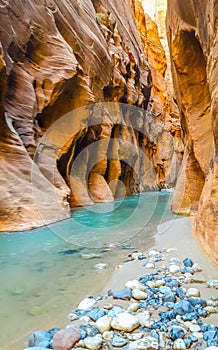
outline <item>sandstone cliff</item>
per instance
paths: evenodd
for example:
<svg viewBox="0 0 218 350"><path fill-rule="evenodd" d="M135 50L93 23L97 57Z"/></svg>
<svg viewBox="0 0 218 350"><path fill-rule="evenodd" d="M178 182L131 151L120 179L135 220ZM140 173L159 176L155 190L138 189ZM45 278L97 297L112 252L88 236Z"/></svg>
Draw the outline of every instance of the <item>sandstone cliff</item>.
<svg viewBox="0 0 218 350"><path fill-rule="evenodd" d="M218 174L218 141L218 91L217 80L218 74L217 59L218 49L217 45L218 41L217 26L218 1L196 1L188 0L184 2L173 0L168 2L167 19L168 35L172 61L172 69L178 104L182 115L182 125L185 137L185 148L183 164L174 195L173 202L173 209L177 212L188 213L197 212L195 235L205 250L214 260L218 262Z"/></svg>
<svg viewBox="0 0 218 350"><path fill-rule="evenodd" d="M1 192L0 196L1 230L15 230L38 226L67 217L70 211L70 206L89 204L100 201L110 201L125 194L129 195L147 189L156 189L174 184L183 150L180 144L180 127L165 116L171 113L167 108L166 88L164 79L166 67L165 57L154 22L142 12L141 4L130 0L109 0L105 1L97 0L68 1L49 0L29 1L24 3L20 0L3 0L0 9L0 79L1 93L0 108L1 134L0 143ZM150 42L142 42L143 34L138 25L140 21L147 23L144 29ZM128 104L132 109L123 107L117 103ZM68 122L64 123L61 117L66 114ZM88 104L90 108L77 109ZM68 115L71 110L78 111Z"/></svg>

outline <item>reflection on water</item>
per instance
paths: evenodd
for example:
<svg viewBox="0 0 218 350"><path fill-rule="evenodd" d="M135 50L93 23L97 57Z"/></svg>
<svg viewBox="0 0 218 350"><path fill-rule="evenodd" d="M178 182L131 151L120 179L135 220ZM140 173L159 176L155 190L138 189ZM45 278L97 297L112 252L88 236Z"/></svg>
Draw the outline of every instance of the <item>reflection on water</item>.
<svg viewBox="0 0 218 350"><path fill-rule="evenodd" d="M96 284L100 288L103 281L101 271L96 271L95 265L100 262L108 263L111 268L128 253L122 249L135 248L145 249L153 243L153 235L156 229L156 225L164 221L171 220L173 216L169 208L170 192L152 192L118 201L113 203L99 204L86 208L74 210L70 219L45 227L35 230L9 234L5 233L0 236L0 309L1 349L21 348L27 335L33 330L42 328L46 329L55 326L63 326L66 322L67 313L85 296L96 291ZM96 281L95 286L92 285L93 275ZM117 247L108 251L105 247Z"/></svg>

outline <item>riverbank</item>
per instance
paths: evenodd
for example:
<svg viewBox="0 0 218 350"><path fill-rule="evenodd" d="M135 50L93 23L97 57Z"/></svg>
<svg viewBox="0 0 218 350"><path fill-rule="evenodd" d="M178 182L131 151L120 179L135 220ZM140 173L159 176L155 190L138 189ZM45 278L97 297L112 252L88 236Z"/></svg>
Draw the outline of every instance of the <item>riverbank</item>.
<svg viewBox="0 0 218 350"><path fill-rule="evenodd" d="M69 323L66 329L58 332L53 339L53 348L64 350L68 348L63 342L68 342L69 350L74 344L77 348L100 349L113 349L117 348L134 349L148 349L148 342L151 349L184 349L188 348L205 349L208 345L218 346L217 319L217 285L218 273L217 269L202 252L192 235L192 218L182 218L159 225L154 247L146 252L143 251L143 242L141 252L131 252L126 262L117 266L103 289L96 286L96 294L91 298L88 294L74 311L69 314ZM50 333L44 332L48 345L52 338ZM29 345L38 345L39 343L30 341ZM103 265L101 274L104 276Z"/></svg>

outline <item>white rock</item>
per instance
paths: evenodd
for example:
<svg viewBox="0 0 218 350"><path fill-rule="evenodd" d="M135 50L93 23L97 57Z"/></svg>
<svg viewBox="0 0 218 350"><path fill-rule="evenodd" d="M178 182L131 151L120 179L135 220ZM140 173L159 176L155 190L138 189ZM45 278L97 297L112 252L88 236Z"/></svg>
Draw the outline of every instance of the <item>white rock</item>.
<svg viewBox="0 0 218 350"><path fill-rule="evenodd" d="M85 310L91 307L95 304L96 300L92 297L90 298L84 298L80 303L77 308L79 309L77 310L81 310L79 311Z"/></svg>
<svg viewBox="0 0 218 350"><path fill-rule="evenodd" d="M135 252L131 254L131 257L136 260L137 260L140 255L144 255L143 254L142 252Z"/></svg>
<svg viewBox="0 0 218 350"><path fill-rule="evenodd" d="M111 321L111 327L117 330L122 330L128 332L130 332L139 326L139 322L137 318L133 315L129 313L125 312L123 312L119 314Z"/></svg>
<svg viewBox="0 0 218 350"><path fill-rule="evenodd" d="M101 317L96 321L95 325L97 329L98 329L100 333L103 333L110 330L111 328L111 323L112 317L108 316L109 315L105 315Z"/></svg>
<svg viewBox="0 0 218 350"><path fill-rule="evenodd" d="M151 256L156 256L160 254L160 252L158 251L153 250L149 251L148 255Z"/></svg>
<svg viewBox="0 0 218 350"><path fill-rule="evenodd" d="M218 350L218 347L214 346L210 346L210 347L205 348L205 350Z"/></svg>
<svg viewBox="0 0 218 350"><path fill-rule="evenodd" d="M138 281L136 280L131 280L127 282L126 282L125 286L126 288L130 288L131 290L136 289L143 291L147 290L146 289L146 287Z"/></svg>
<svg viewBox="0 0 218 350"><path fill-rule="evenodd" d="M69 313L68 316L68 320L71 321L77 320L79 317L74 313Z"/></svg>
<svg viewBox="0 0 218 350"><path fill-rule="evenodd" d="M169 264L173 265L177 265L181 263L181 260L177 258L172 258L169 260Z"/></svg>
<svg viewBox="0 0 218 350"><path fill-rule="evenodd" d="M202 270L198 263L194 263L192 267L193 272L201 272Z"/></svg>
<svg viewBox="0 0 218 350"><path fill-rule="evenodd" d="M133 341L135 342L130 343L128 349L131 350L157 350L159 349L158 340L156 338L148 336L149 337L145 337L139 340Z"/></svg>
<svg viewBox="0 0 218 350"><path fill-rule="evenodd" d="M135 303L131 303L127 309L128 312L133 313L131 312L136 312L139 308L139 304L134 302Z"/></svg>
<svg viewBox="0 0 218 350"><path fill-rule="evenodd" d="M133 289L135 290L132 290L132 296L134 299L141 300L147 299L148 296L147 293L137 289Z"/></svg>
<svg viewBox="0 0 218 350"><path fill-rule="evenodd" d="M192 333L194 337L195 336L197 338L199 339L197 340L202 339L203 339L203 334L199 332L194 332Z"/></svg>
<svg viewBox="0 0 218 350"><path fill-rule="evenodd" d="M159 344L160 348L166 348L166 333L164 332L159 332Z"/></svg>
<svg viewBox="0 0 218 350"><path fill-rule="evenodd" d="M152 262L146 262L143 266L148 269L150 269L155 268L155 264Z"/></svg>
<svg viewBox="0 0 218 350"><path fill-rule="evenodd" d="M113 308L113 304L109 303L105 303L107 304L104 304L103 308L107 310L111 310Z"/></svg>
<svg viewBox="0 0 218 350"><path fill-rule="evenodd" d="M180 272L180 267L178 265L172 264L174 265L170 265L169 268L169 272L173 274L179 272Z"/></svg>
<svg viewBox="0 0 218 350"><path fill-rule="evenodd" d="M218 280L211 280L207 282L208 287L211 288L218 289Z"/></svg>
<svg viewBox="0 0 218 350"><path fill-rule="evenodd" d="M213 306L207 306L203 309L209 313L217 313L217 309Z"/></svg>
<svg viewBox="0 0 218 350"><path fill-rule="evenodd" d="M96 335L92 337L87 337L84 339L84 343L86 347L87 348L93 350L97 350L101 348L102 342L103 340L101 335L99 334Z"/></svg>
<svg viewBox="0 0 218 350"><path fill-rule="evenodd" d="M152 323L153 323L150 318L150 312L146 310L146 311L138 313L137 315L136 313L136 317L137 317L139 322L141 326L148 328L151 328Z"/></svg>
<svg viewBox="0 0 218 350"><path fill-rule="evenodd" d="M139 332L137 333L128 334L127 337L127 338L132 341L134 340L138 340L142 338L144 335L144 333L142 332Z"/></svg>
<svg viewBox="0 0 218 350"><path fill-rule="evenodd" d="M186 349L186 346L183 340L184 339L179 338L175 340L173 345L173 349L177 350L181 350Z"/></svg>
<svg viewBox="0 0 218 350"><path fill-rule="evenodd" d="M155 282L151 281L147 281L146 284L149 288L154 288L155 286Z"/></svg>
<svg viewBox="0 0 218 350"><path fill-rule="evenodd" d="M102 270L106 268L107 266L108 268L108 264L104 263L99 263L95 265L96 268L100 270Z"/></svg>
<svg viewBox="0 0 218 350"><path fill-rule="evenodd" d="M158 288L165 285L167 283L163 280L158 280L156 281L155 282L155 287Z"/></svg>
<svg viewBox="0 0 218 350"><path fill-rule="evenodd" d="M114 333L113 331L105 331L102 335L102 336L104 340L111 341L113 339Z"/></svg>
<svg viewBox="0 0 218 350"><path fill-rule="evenodd" d="M187 291L187 295L186 293L187 298L192 297L199 297L200 295L200 291L196 288L189 288Z"/></svg>
<svg viewBox="0 0 218 350"><path fill-rule="evenodd" d="M197 324L192 324L189 326L189 330L193 333L194 332L200 332L201 331L201 327Z"/></svg>

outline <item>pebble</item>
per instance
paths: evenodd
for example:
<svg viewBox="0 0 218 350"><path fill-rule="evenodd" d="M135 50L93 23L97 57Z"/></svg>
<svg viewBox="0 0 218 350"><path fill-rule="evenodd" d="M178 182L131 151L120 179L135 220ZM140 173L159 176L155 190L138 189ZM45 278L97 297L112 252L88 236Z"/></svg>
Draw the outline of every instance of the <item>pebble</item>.
<svg viewBox="0 0 218 350"><path fill-rule="evenodd" d="M136 316L141 326L148 328L151 328L153 322L151 321L150 316L150 312L146 310L147 311L141 312L136 314Z"/></svg>
<svg viewBox="0 0 218 350"><path fill-rule="evenodd" d="M218 280L211 280L207 282L208 287L211 288L218 289Z"/></svg>
<svg viewBox="0 0 218 350"><path fill-rule="evenodd" d="M92 337L87 337L84 339L84 343L86 347L87 348L93 350L97 350L101 348L102 342L103 340L101 335L99 334L96 335Z"/></svg>
<svg viewBox="0 0 218 350"><path fill-rule="evenodd" d="M176 273L180 272L180 267L177 265L170 265L169 268L169 272L173 274Z"/></svg>
<svg viewBox="0 0 218 350"><path fill-rule="evenodd" d="M185 258L183 261L184 266L187 267L192 267L193 265L193 261L189 258Z"/></svg>
<svg viewBox="0 0 218 350"><path fill-rule="evenodd" d="M43 344L41 343L47 344L43 346L46 347L48 347L50 344L51 338L52 340L52 335L49 333L45 331L37 331L33 333L32 333L29 338L28 341L28 345L29 347L40 346Z"/></svg>
<svg viewBox="0 0 218 350"><path fill-rule="evenodd" d="M172 258L169 260L169 264L172 265L179 265L181 263L180 259L176 258Z"/></svg>
<svg viewBox="0 0 218 350"><path fill-rule="evenodd" d="M133 315L129 313L125 312L118 314L111 322L111 327L114 329L123 331L130 332L139 326L139 322L137 318Z"/></svg>
<svg viewBox="0 0 218 350"><path fill-rule="evenodd" d="M186 332L184 328L176 326L172 328L169 334L169 337L173 340L175 340L179 338L183 338L184 337Z"/></svg>
<svg viewBox="0 0 218 350"><path fill-rule="evenodd" d="M178 338L178 339L175 340L173 344L173 349L177 350L181 350L186 349L186 346L183 339Z"/></svg>
<svg viewBox="0 0 218 350"><path fill-rule="evenodd" d="M77 308L79 311L86 310L90 308L95 304L96 300L92 297L86 297L88 298L84 298L80 303Z"/></svg>
<svg viewBox="0 0 218 350"><path fill-rule="evenodd" d="M111 341L113 339L114 333L113 331L105 331L102 335L103 339L107 341Z"/></svg>
<svg viewBox="0 0 218 350"><path fill-rule="evenodd" d="M114 306L108 313L108 316L111 316L113 318L117 316L119 314L125 311L124 310L122 307L118 306Z"/></svg>
<svg viewBox="0 0 218 350"><path fill-rule="evenodd" d="M137 333L127 334L127 338L132 341L134 340L138 340L142 338L144 335L144 333L140 332Z"/></svg>
<svg viewBox="0 0 218 350"><path fill-rule="evenodd" d="M147 290L146 289L146 287L141 283L137 280L132 280L127 282L126 282L125 286L126 288L130 288L131 290L136 289L143 291Z"/></svg>
<svg viewBox="0 0 218 350"><path fill-rule="evenodd" d="M117 299L126 300L130 300L132 295L131 290L130 288L125 288L123 289L112 293L113 298Z"/></svg>
<svg viewBox="0 0 218 350"><path fill-rule="evenodd" d="M127 344L127 340L116 335L113 337L112 344L112 346L117 347L122 347L126 345Z"/></svg>
<svg viewBox="0 0 218 350"><path fill-rule="evenodd" d="M76 343L80 340L80 334L75 328L71 327L69 328L63 329L59 331L53 336L52 343L52 349L57 350L67 350L73 348Z"/></svg>
<svg viewBox="0 0 218 350"><path fill-rule="evenodd" d="M139 340L134 341L131 343L129 345L128 349L131 350L158 350L159 348L158 340L156 338L148 336L149 337L145 337Z"/></svg>
<svg viewBox="0 0 218 350"><path fill-rule="evenodd" d="M211 306L207 306L203 309L207 312L210 313L217 313L217 309L215 307Z"/></svg>
<svg viewBox="0 0 218 350"><path fill-rule="evenodd" d="M107 315L101 317L96 321L96 325L95 323L97 329L98 329L100 333L104 333L105 331L109 331L111 328L111 323L112 317L111 317Z"/></svg>
<svg viewBox="0 0 218 350"><path fill-rule="evenodd" d="M192 324L192 322L190 326L189 325L189 330L193 333L198 332L202 331L201 330L200 326L196 324Z"/></svg>
<svg viewBox="0 0 218 350"><path fill-rule="evenodd" d="M155 281L155 287L158 288L165 285L166 284L165 280L162 279L160 280Z"/></svg>
<svg viewBox="0 0 218 350"><path fill-rule="evenodd" d="M199 265L198 263L194 263L192 266L193 273L194 272L201 272L202 270L202 269Z"/></svg>
<svg viewBox="0 0 218 350"><path fill-rule="evenodd" d="M75 313L71 313L69 314L68 315L68 320L71 321L77 320L79 318Z"/></svg>
<svg viewBox="0 0 218 350"><path fill-rule="evenodd" d="M136 260L141 256L143 256L143 253L141 252L133 252L131 255L131 257L135 260Z"/></svg>
<svg viewBox="0 0 218 350"><path fill-rule="evenodd" d="M155 264L152 262L147 262L143 264L144 267L148 269L150 269L155 268Z"/></svg>
<svg viewBox="0 0 218 350"><path fill-rule="evenodd" d="M148 252L148 255L151 256L149 257L158 255L161 253L159 251L151 250Z"/></svg>
<svg viewBox="0 0 218 350"><path fill-rule="evenodd" d="M189 288L187 291L186 295L188 298L191 297L199 297L200 295L200 291L196 288Z"/></svg>
<svg viewBox="0 0 218 350"><path fill-rule="evenodd" d="M147 293L144 292L140 290L136 289L135 288L132 292L132 297L137 300L142 300L147 299L148 296Z"/></svg>
<svg viewBox="0 0 218 350"><path fill-rule="evenodd" d="M132 305L131 303L127 309L127 311L131 313L132 312L136 312L139 308L139 304L137 303L132 303Z"/></svg>

